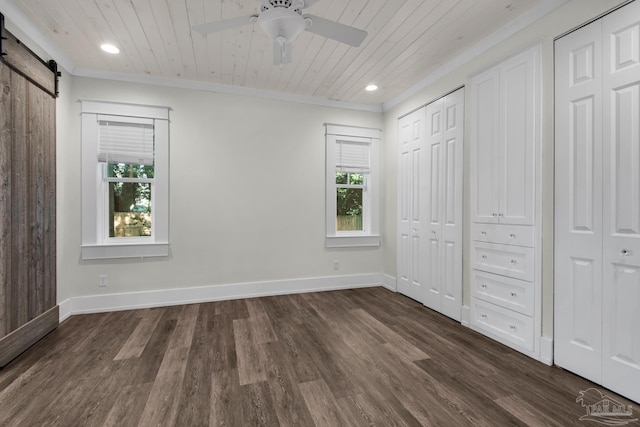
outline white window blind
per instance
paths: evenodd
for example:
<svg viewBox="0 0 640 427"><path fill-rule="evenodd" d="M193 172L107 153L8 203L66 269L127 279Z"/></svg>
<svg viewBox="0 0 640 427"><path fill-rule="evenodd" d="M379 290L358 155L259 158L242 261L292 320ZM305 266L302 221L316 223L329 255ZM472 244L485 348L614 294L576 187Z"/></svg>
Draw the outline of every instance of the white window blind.
<svg viewBox="0 0 640 427"><path fill-rule="evenodd" d="M364 142L342 141L338 140L336 143L336 169L338 172L357 173L370 173L370 156L371 144Z"/></svg>
<svg viewBox="0 0 640 427"><path fill-rule="evenodd" d="M150 166L154 165L154 129L153 120L141 119L133 121L118 117L98 116L99 129L98 160L101 162L138 164Z"/></svg>

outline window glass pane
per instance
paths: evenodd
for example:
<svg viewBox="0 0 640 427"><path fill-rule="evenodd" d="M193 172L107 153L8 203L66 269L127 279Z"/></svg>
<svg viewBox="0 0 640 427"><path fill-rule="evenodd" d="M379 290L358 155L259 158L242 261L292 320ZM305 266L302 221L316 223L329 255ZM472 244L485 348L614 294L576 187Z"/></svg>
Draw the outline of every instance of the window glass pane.
<svg viewBox="0 0 640 427"><path fill-rule="evenodd" d="M360 188L337 188L337 216L336 225L337 231L363 231L362 218L362 212L363 190Z"/></svg>
<svg viewBox="0 0 640 427"><path fill-rule="evenodd" d="M133 164L117 163L107 163L107 177L120 178L136 178L149 179L154 178L154 166L149 166Z"/></svg>
<svg viewBox="0 0 640 427"><path fill-rule="evenodd" d="M351 185L363 185L364 183L364 174L350 173L349 176L349 180Z"/></svg>
<svg viewBox="0 0 640 427"><path fill-rule="evenodd" d="M151 183L115 183L111 182L109 185L109 237L130 237L151 236Z"/></svg>
<svg viewBox="0 0 640 427"><path fill-rule="evenodd" d="M347 184L348 182L348 175L347 173L337 172L336 175L336 184Z"/></svg>

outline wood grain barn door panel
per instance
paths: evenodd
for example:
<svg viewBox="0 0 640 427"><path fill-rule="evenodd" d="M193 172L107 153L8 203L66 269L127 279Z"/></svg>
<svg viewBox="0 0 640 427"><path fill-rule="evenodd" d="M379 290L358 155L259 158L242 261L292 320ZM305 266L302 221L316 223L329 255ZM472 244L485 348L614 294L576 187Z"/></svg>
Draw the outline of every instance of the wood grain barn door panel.
<svg viewBox="0 0 640 427"><path fill-rule="evenodd" d="M0 66L0 315L0 368L6 364L58 325L58 308L56 304L56 237L55 104L56 72L37 58L9 33L4 30L0 18L0 27L3 36Z"/></svg>

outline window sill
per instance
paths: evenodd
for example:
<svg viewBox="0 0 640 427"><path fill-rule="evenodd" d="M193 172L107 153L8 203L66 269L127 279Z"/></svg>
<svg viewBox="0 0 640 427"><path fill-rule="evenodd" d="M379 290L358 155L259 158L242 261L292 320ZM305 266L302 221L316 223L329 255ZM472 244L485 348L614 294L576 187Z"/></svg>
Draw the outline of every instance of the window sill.
<svg viewBox="0 0 640 427"><path fill-rule="evenodd" d="M352 235L348 236L326 236L326 247L330 248L351 247L380 247L380 236L376 235L365 235L355 236Z"/></svg>
<svg viewBox="0 0 640 427"><path fill-rule="evenodd" d="M169 256L169 243L116 243L118 244L84 245L81 247L82 257L83 260L108 259L131 258L162 257Z"/></svg>

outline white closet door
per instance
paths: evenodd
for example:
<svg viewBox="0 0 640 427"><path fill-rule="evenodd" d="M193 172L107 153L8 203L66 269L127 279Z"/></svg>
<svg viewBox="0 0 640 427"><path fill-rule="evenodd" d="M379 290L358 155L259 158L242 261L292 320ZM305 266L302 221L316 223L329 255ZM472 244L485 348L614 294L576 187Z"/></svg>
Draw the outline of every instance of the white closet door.
<svg viewBox="0 0 640 427"><path fill-rule="evenodd" d="M444 97L426 106L426 122L427 172L426 197L428 201L427 215L428 219L427 230L428 248L428 264L425 270L425 290L424 303L427 307L440 312L443 308L441 303L444 285L442 278L443 267L442 262L442 226L443 222L442 201L443 197L442 174L444 151L444 116L443 111Z"/></svg>
<svg viewBox="0 0 640 427"><path fill-rule="evenodd" d="M602 124L601 27L599 21L565 36L556 42L555 58L556 72L555 203L555 330L554 335L555 363L596 382L601 382L602 334L602 310L601 306L602 280Z"/></svg>
<svg viewBox="0 0 640 427"><path fill-rule="evenodd" d="M636 401L640 401L640 2L633 2L620 11L603 18L603 100L605 116L603 162L604 189L603 292L603 379L602 384Z"/></svg>
<svg viewBox="0 0 640 427"><path fill-rule="evenodd" d="M456 320L461 319L462 293L462 210L464 111L464 88L426 106L427 158L428 172L427 179L427 213L429 220L427 225L428 253L429 262L425 274L426 292L424 302L426 306Z"/></svg>
<svg viewBox="0 0 640 427"><path fill-rule="evenodd" d="M397 284L399 292L423 303L422 268L426 254L422 216L424 215L425 173L423 169L424 160L425 130L424 109L421 109L399 120L398 212Z"/></svg>

